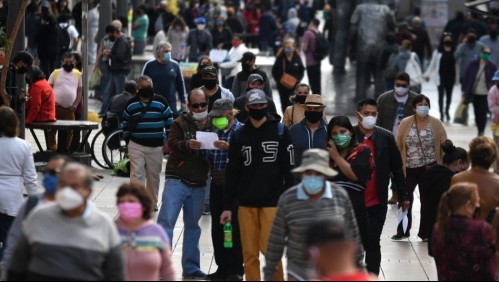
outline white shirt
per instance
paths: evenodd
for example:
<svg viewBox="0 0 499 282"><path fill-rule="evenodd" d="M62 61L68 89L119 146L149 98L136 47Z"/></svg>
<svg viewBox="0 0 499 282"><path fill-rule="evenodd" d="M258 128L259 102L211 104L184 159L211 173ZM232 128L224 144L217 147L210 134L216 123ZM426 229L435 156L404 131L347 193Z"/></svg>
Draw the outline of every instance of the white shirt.
<svg viewBox="0 0 499 282"><path fill-rule="evenodd" d="M78 31L77 30L74 25L69 25L67 31L71 40L70 39L70 43L69 48L71 49L75 49L77 48L73 48L73 39L78 37L79 35ZM59 25L61 29L65 28L68 24L69 23L59 23Z"/></svg>
<svg viewBox="0 0 499 282"><path fill-rule="evenodd" d="M29 194L35 194L37 191L37 174L35 169L33 155L31 151L31 144L19 138L0 137L0 153L1 157L0 168L0 213L12 216L16 216L23 203L23 197L24 187Z"/></svg>
<svg viewBox="0 0 499 282"><path fill-rule="evenodd" d="M67 108L71 107L75 101L77 96L77 91L78 87L82 87L81 75L80 74L78 82L75 73L76 69L73 69L73 71L68 73L61 68L54 85L54 76L55 70L50 76L48 82L52 87L54 91L56 99L56 104L61 106Z"/></svg>

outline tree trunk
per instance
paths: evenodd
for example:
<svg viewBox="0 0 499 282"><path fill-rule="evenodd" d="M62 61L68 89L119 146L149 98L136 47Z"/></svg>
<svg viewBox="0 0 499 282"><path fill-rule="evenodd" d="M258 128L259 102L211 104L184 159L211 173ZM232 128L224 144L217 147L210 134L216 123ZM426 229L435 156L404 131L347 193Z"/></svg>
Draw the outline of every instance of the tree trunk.
<svg viewBox="0 0 499 282"><path fill-rule="evenodd" d="M22 3L18 12L16 20L11 32L8 43L7 44L5 60L1 71L0 78L0 95L3 101L4 105L10 106L10 100L8 96L7 92L5 88L6 84L7 75L11 58L13 46L15 40L21 23L25 15L25 11L28 4L29 4L30 0L22 0ZM10 12L15 12L11 10Z"/></svg>

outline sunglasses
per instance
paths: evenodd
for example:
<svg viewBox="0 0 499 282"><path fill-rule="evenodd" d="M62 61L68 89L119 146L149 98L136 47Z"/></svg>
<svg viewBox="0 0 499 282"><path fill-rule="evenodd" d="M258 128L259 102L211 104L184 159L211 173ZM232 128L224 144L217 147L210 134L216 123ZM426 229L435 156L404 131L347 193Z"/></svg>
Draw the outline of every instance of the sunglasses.
<svg viewBox="0 0 499 282"><path fill-rule="evenodd" d="M193 108L203 108L207 106L209 104L207 103L197 103L189 105Z"/></svg>

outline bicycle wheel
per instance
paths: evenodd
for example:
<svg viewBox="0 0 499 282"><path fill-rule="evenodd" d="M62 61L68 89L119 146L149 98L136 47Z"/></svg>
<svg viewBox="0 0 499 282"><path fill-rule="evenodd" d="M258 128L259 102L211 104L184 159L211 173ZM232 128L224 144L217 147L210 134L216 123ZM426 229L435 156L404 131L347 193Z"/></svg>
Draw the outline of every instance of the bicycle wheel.
<svg viewBox="0 0 499 282"><path fill-rule="evenodd" d="M128 156L128 150L125 141L123 137L123 129L117 129L109 134L105 139L102 148L102 154L107 165L112 169L113 169L116 164Z"/></svg>
<svg viewBox="0 0 499 282"><path fill-rule="evenodd" d="M109 169L110 167L106 165L106 162L103 156L102 151L102 144L104 143L105 139L105 135L102 129L97 132L92 141L91 146L91 155L94 162L99 166L105 169Z"/></svg>

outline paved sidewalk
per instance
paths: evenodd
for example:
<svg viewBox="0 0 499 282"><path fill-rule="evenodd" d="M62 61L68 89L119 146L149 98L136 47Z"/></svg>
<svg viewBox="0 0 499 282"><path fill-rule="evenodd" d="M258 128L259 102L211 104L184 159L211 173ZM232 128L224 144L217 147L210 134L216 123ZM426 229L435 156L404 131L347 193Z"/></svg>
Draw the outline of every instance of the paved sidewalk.
<svg viewBox="0 0 499 282"><path fill-rule="evenodd" d="M413 234L410 239L394 242L390 238L396 232L396 206L390 206L382 238L382 266L381 278L388 280L437 280L436 270L433 259L427 255L427 243L423 243L416 235L419 225L420 212L419 193L416 192L416 201L414 208ZM337 114L346 114L353 117L355 107L352 101L354 90L353 77L354 69L350 69L350 74L334 79L331 74L331 68L328 63L324 62L322 71L323 95L327 105L327 113L329 118ZM112 177L109 170L93 167L94 171L105 176L103 180L95 183L93 195L93 199L98 207L114 218L118 215L115 203L115 195L120 184L128 180L126 178ZM216 268L213 257L213 251L210 234L210 216L202 216L200 222L202 233L200 242L201 258L201 269L207 273L215 272ZM470 108L470 126L463 126L452 124L445 125L449 138L454 141L456 145L468 149L468 142L477 135L473 120L473 114ZM173 243L173 258L178 279L181 279L181 265L183 225L182 215L180 215L174 232ZM438 108L438 97L435 85L426 82L423 86L423 92L430 97L432 104L430 115L439 117ZM97 111L100 107L100 101L89 99L89 107L90 111ZM451 116L459 101L458 88L456 85L451 111ZM34 153L37 149L30 132L26 130L26 138L32 145ZM280 109L280 102L274 86L274 95L277 109ZM160 196L162 194L164 179L164 174L162 172ZM486 135L491 136L490 128L488 125Z"/></svg>

